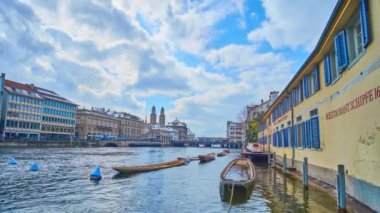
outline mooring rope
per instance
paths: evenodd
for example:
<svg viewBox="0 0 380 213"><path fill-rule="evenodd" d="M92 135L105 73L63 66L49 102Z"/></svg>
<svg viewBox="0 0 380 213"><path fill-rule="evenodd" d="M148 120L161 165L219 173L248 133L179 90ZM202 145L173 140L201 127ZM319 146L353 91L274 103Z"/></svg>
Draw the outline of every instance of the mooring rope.
<svg viewBox="0 0 380 213"><path fill-rule="evenodd" d="M235 184L236 183L232 182L231 195L230 200L230 204L227 212L230 213L232 205L232 201L234 192L234 188ZM253 180L255 180L256 176L255 166L254 168L253 166ZM229 189L229 185L227 188Z"/></svg>
<svg viewBox="0 0 380 213"><path fill-rule="evenodd" d="M235 183L233 181L232 186L231 194L230 201L230 205L227 212L230 213L231 208L232 206L232 202L234 190Z"/></svg>

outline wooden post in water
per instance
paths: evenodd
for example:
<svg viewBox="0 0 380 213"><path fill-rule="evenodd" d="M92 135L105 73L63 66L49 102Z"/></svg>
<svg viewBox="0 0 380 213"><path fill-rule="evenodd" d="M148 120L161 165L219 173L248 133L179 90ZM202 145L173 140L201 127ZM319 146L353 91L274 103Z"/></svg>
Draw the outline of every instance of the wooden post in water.
<svg viewBox="0 0 380 213"><path fill-rule="evenodd" d="M284 154L283 159L283 174L286 174L287 167L286 162L286 154Z"/></svg>
<svg viewBox="0 0 380 213"><path fill-rule="evenodd" d="M304 157L303 170L303 179L304 189L308 189L308 158L306 157Z"/></svg>
<svg viewBox="0 0 380 213"><path fill-rule="evenodd" d="M338 208L339 212L345 212L346 210L346 199L345 180L345 172L344 165L339 164L338 166L337 183L337 194Z"/></svg>

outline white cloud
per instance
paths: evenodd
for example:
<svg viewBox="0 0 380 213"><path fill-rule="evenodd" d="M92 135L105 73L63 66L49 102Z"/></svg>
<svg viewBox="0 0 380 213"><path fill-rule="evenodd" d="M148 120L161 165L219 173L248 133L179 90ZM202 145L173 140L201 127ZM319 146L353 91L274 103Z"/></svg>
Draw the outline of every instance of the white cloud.
<svg viewBox="0 0 380 213"><path fill-rule="evenodd" d="M54 90L71 100L85 107L98 106L131 112L143 117L148 100L162 97L175 101L166 104L173 108L166 108L169 120L176 117L188 123L195 133L201 135L224 135L225 121L235 119L237 113L243 105L267 98L269 90L280 90L291 77L293 62L277 52L263 52L260 47L266 33L276 30L285 31L291 21L279 22L277 17L285 14L269 1L264 1L264 6L267 10L268 18L260 29L251 33L252 45L243 45L229 44L217 49L210 49L210 42L221 33L215 27L228 17L234 15L237 24L244 29L247 2L243 0L229 1L212 0L208 1L193 1L171 0L144 2L140 1L106 0L102 1L58 1L25 0L21 3L17 1L0 1L0 43L0 67L5 70L8 79L34 84ZM286 31L284 39L268 37L268 42L281 46L295 46L306 45L308 40L292 41L293 34ZM201 64L189 67L175 56L177 52L189 53L203 60ZM299 29L303 26L297 26L289 29Z"/></svg>
<svg viewBox="0 0 380 213"><path fill-rule="evenodd" d="M266 41L274 48L289 47L293 49L302 48L311 51L314 47L322 32L329 18L336 3L336 0L333 1L329 0L314 0L310 1L298 0L289 1L277 0L262 0L263 6L265 10L266 20L262 22L261 27L252 31L248 35L248 39L253 42L259 42Z"/></svg>

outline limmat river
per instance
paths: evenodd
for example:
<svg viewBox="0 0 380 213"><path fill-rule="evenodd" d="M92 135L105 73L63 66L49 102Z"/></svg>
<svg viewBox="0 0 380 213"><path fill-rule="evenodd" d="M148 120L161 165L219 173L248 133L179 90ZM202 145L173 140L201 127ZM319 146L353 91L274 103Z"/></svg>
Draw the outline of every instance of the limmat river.
<svg viewBox="0 0 380 213"><path fill-rule="evenodd" d="M228 155L205 164L199 164L196 160L185 166L127 176L120 176L111 166L138 164L153 164L173 160L179 157L194 156L211 152L220 152L222 149L208 148L128 148L115 148L64 148L0 149L0 212L155 212L174 212L227 212L230 207L230 203L221 201L219 187L220 173L229 161L239 156L238 150L234 150ZM253 191L248 196L236 194L237 198L243 196L242 200L233 201L230 212L337 212L336 201L323 192L310 187L308 191L304 192L302 183L298 180L283 176L280 172L276 172L265 164L254 163L257 174ZM96 164L100 166L103 179L98 182L90 181L89 176ZM37 172L29 172L31 162L38 162L42 168ZM16 157L18 165L8 165L6 160L11 157Z"/></svg>

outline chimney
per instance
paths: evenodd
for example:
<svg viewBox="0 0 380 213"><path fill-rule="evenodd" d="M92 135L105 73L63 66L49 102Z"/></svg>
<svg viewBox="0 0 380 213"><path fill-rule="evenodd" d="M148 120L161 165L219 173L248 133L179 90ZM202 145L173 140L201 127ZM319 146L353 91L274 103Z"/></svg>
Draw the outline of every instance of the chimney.
<svg viewBox="0 0 380 213"><path fill-rule="evenodd" d="M264 99L261 99L261 103L262 105L264 101L262 100Z"/></svg>

